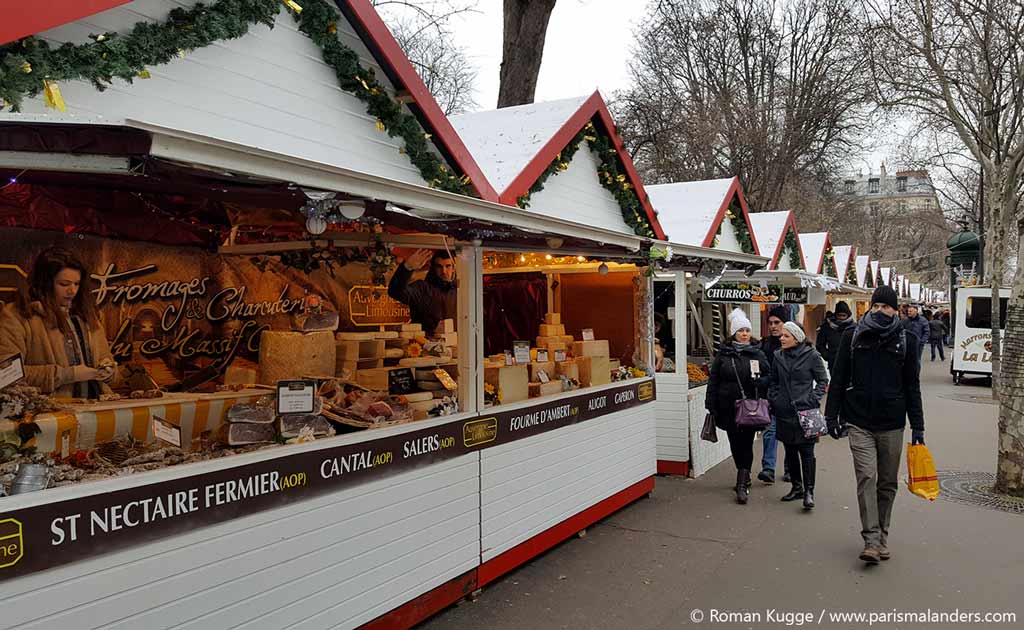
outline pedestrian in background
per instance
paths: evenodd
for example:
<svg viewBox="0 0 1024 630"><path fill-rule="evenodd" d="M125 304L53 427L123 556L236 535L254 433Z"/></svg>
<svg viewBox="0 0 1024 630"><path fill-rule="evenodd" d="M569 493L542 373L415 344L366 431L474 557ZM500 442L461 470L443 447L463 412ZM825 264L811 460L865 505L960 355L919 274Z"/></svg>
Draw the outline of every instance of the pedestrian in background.
<svg viewBox="0 0 1024 630"><path fill-rule="evenodd" d="M941 361L945 361L944 352L944 341L948 332L946 326L942 321L939 315L936 314L929 319L929 341L931 349L931 361L934 362L936 357L936 350L937 350Z"/></svg>
<svg viewBox="0 0 1024 630"><path fill-rule="evenodd" d="M762 340L761 348L770 366L772 365L776 351L781 349L780 336L782 332L784 323L790 320L790 309L782 304L770 309L767 320L769 335ZM772 485L775 481L775 471L777 459L777 442L776 437L777 421L773 410L771 424L762 434L762 445L763 449L762 468L757 476L758 480ZM783 482L789 482L790 478L788 470L784 471Z"/></svg>
<svg viewBox="0 0 1024 630"><path fill-rule="evenodd" d="M929 323L925 318L920 315L920 311L918 305L909 305L907 308L907 317L903 320L902 325L905 330L915 335L918 341L918 358L919 364L923 354L923 349L929 341L930 335Z"/></svg>
<svg viewBox="0 0 1024 630"><path fill-rule="evenodd" d="M888 542L893 504L897 492L904 430L909 415L913 444L924 444L924 423L919 376L918 338L904 330L897 316L897 295L890 287L879 287L873 294L871 312L862 318L855 329L844 333L833 374L834 385L827 401L826 414L830 435L838 440L848 431L849 443L853 458L864 547L858 558L872 564L891 558Z"/></svg>
<svg viewBox="0 0 1024 630"><path fill-rule="evenodd" d="M753 458L753 444L757 429L737 425L735 417L737 400L766 398L767 386L771 369L759 343L752 338L752 326L748 317L738 308L729 315L728 328L731 335L730 341L723 344L711 365L706 400L706 409L715 416L715 426L727 432L731 452L737 471L735 491L737 503L747 504Z"/></svg>
<svg viewBox="0 0 1024 630"><path fill-rule="evenodd" d="M952 332L951 323L951 313L948 308L944 308L940 318L945 328L945 334L943 341L946 346L951 346L951 336Z"/></svg>
<svg viewBox="0 0 1024 630"><path fill-rule="evenodd" d="M840 301L836 306L835 312L831 318L827 317L818 330L815 346L817 350L824 358L831 372L832 367L842 335L853 323L851 310L846 302Z"/></svg>
<svg viewBox="0 0 1024 630"><path fill-rule="evenodd" d="M792 490L780 499L787 502L802 498L804 510L813 510L816 470L814 447L818 440L817 436L806 438L799 420L799 412L819 408L828 384L828 377L824 360L813 346L807 341L803 329L795 322L786 322L779 340L783 348L775 353L769 395L777 420L777 438L784 444L786 465L791 477Z"/></svg>

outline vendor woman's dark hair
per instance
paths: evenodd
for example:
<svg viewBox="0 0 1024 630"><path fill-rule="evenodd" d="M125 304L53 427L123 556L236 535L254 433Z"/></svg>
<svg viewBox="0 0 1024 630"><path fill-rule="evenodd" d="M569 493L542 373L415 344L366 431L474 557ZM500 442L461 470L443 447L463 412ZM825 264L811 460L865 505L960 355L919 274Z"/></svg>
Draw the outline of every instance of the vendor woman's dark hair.
<svg viewBox="0 0 1024 630"><path fill-rule="evenodd" d="M82 275L79 289L72 303L70 311L84 321L91 328L99 328L99 320L94 298L89 288L90 272L81 260L70 251L60 247L51 247L40 253L34 263L28 279L29 285L27 291L22 293L19 300L19 309L26 318L36 314L31 312L31 303L37 302L41 303L43 311L42 315L49 325L59 329L65 333L69 332L66 318L62 317L54 296L55 277L64 269L75 269Z"/></svg>

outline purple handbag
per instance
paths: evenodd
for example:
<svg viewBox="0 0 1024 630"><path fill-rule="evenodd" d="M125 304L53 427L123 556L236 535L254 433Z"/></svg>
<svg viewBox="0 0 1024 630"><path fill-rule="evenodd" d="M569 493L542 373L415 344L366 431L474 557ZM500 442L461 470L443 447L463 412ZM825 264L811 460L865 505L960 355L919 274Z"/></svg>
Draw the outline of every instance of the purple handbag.
<svg viewBox="0 0 1024 630"><path fill-rule="evenodd" d="M768 400L763 399L748 399L743 389L738 373L735 360L733 362L735 374L742 398L735 402L735 414L734 418L736 426L759 430L769 427L771 422Z"/></svg>

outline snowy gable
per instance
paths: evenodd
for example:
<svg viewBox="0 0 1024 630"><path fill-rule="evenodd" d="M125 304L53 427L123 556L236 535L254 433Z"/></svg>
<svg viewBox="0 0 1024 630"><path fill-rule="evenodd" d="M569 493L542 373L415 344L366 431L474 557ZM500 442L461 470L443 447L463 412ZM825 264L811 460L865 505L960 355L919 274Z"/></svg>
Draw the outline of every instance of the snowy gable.
<svg viewBox="0 0 1024 630"><path fill-rule="evenodd" d="M452 116L450 121L484 173L499 195L505 191L541 150L585 103L587 96Z"/></svg>
<svg viewBox="0 0 1024 630"><path fill-rule="evenodd" d="M172 130L419 185L428 185L423 173L404 152L406 143L402 137L391 137L378 118L368 112L368 105L353 93L342 90L335 69L324 62L322 50L300 29L296 14L282 3L271 28L264 24L253 24L244 35L190 50L182 50L167 63L147 67L145 75L129 83L118 78L102 93L88 81L68 80L58 84L68 111L61 113L45 107L43 95L23 102L24 114L46 115L46 120L139 125ZM159 25L167 22L171 9L192 9L198 4L191 0L138 0L38 34L54 48L65 42L80 44L91 42L90 35L116 32L115 43L127 36L138 21ZM315 0L332 13L339 43L356 53L368 94L377 89L395 98L397 90L387 77L403 76L409 79L404 87L414 91L408 72L397 73L391 63L396 58L380 52L381 62L367 48L371 37L393 41L369 6L353 8L355 19L371 18L377 22L354 25L330 1ZM450 174L460 169L445 161L433 143L441 140L436 137L422 151L433 156L434 171L444 164ZM412 101L421 113L436 110L436 103L425 104L421 95ZM25 119L19 114L3 113L0 120ZM447 141L457 138L449 126L443 133ZM412 121L412 109L402 104L400 110ZM439 132L432 128L416 132L436 136ZM390 42L374 42L378 52Z"/></svg>
<svg viewBox="0 0 1024 630"><path fill-rule="evenodd" d="M834 258L838 279L843 282L846 282L850 266L853 250L852 246L839 246L833 247Z"/></svg>
<svg viewBox="0 0 1024 630"><path fill-rule="evenodd" d="M882 284L890 287L896 289L895 279L896 280L891 268L887 267L881 267L880 270L882 280Z"/></svg>
<svg viewBox="0 0 1024 630"><path fill-rule="evenodd" d="M743 213L739 200L738 181L734 178L691 182L684 182L647 186L646 189L652 204L657 212L663 228L671 241L699 247L712 247L726 251L743 252L740 236L732 220L733 216L731 206ZM771 255L762 250L762 255Z"/></svg>
<svg viewBox="0 0 1024 630"><path fill-rule="evenodd" d="M762 256L770 257L770 269L779 269L783 262L783 257L788 259L784 262L789 268L789 262L784 241L785 233L789 226L791 211L779 211L777 212L754 212L749 214L749 219Z"/></svg>
<svg viewBox="0 0 1024 630"><path fill-rule="evenodd" d="M527 210L551 216L558 216L574 222L628 234L634 233L623 221L620 207L617 201L608 190L601 185L597 175L599 163L597 157L583 145L574 155L567 170L557 174L546 181L542 190L532 195Z"/></svg>
<svg viewBox="0 0 1024 630"><path fill-rule="evenodd" d="M812 273L822 273L823 263L828 236L828 232L819 232L815 233L799 234L798 236L803 255L804 266L806 270Z"/></svg>
<svg viewBox="0 0 1024 630"><path fill-rule="evenodd" d="M870 276L876 287L881 286L885 284L882 278L880 266L880 261L871 261L870 265L871 271L871 276Z"/></svg>
<svg viewBox="0 0 1024 630"><path fill-rule="evenodd" d="M868 271L870 268L870 257L867 255L858 255L855 260L856 275L857 281L857 285L863 287L870 287L873 283L868 282Z"/></svg>

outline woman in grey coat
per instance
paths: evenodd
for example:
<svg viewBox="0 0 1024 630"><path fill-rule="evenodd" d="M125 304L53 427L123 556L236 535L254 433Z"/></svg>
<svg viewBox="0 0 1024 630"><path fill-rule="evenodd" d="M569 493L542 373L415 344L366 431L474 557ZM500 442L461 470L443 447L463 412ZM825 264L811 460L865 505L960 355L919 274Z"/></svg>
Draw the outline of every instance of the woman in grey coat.
<svg viewBox="0 0 1024 630"><path fill-rule="evenodd" d="M777 420L777 437L785 446L786 469L790 471L792 487L789 493L782 497L781 501L791 501L802 498L805 511L814 508L815 465L814 447L819 438L805 438L799 422L799 412L819 408L828 384L828 374L822 357L813 346L807 343L803 329L795 322L786 322L780 340L783 348L775 353L769 395Z"/></svg>

